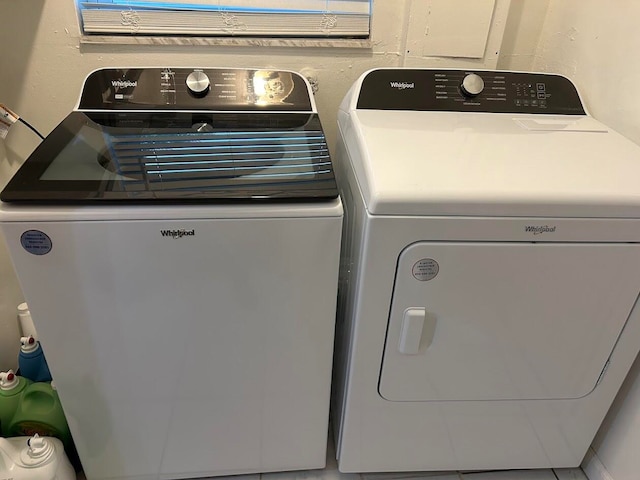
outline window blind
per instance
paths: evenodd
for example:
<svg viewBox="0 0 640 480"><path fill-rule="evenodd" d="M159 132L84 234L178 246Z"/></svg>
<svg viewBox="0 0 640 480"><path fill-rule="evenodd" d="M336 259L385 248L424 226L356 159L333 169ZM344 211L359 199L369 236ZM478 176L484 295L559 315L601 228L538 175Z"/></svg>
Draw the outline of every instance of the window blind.
<svg viewBox="0 0 640 480"><path fill-rule="evenodd" d="M174 0L170 1L156 0L76 0L85 34L165 35L289 37L320 37L369 38L371 6L372 0Z"/></svg>

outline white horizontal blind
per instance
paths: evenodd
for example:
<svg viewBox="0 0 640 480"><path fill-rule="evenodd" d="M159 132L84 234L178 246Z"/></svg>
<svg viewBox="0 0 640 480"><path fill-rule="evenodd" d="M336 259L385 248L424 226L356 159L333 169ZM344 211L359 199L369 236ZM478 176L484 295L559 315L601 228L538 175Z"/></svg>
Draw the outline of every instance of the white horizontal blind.
<svg viewBox="0 0 640 480"><path fill-rule="evenodd" d="M170 35L225 36L369 38L371 0L154 0L76 0L82 18L84 34Z"/></svg>

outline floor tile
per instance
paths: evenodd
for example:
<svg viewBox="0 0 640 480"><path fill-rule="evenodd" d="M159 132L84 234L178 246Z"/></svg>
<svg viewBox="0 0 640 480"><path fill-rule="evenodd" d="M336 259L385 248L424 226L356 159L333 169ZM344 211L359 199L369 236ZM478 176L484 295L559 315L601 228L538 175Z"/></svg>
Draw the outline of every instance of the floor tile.
<svg viewBox="0 0 640 480"><path fill-rule="evenodd" d="M268 473L260 475L262 480L352 480L358 480L360 475L354 474L341 474L337 471L327 470L306 470L302 471Z"/></svg>
<svg viewBox="0 0 640 480"><path fill-rule="evenodd" d="M367 473L361 474L363 480L419 480L423 479L432 480L460 480L460 475L455 472L391 472L387 473Z"/></svg>
<svg viewBox="0 0 640 480"><path fill-rule="evenodd" d="M424 475L408 477L412 480L461 480L462 476L455 472L428 472Z"/></svg>
<svg viewBox="0 0 640 480"><path fill-rule="evenodd" d="M227 476L213 477L209 477L213 480L213 479L218 480L259 480L260 478L260 474L250 474L246 475ZM203 479L198 479L201 480L205 480Z"/></svg>
<svg viewBox="0 0 640 480"><path fill-rule="evenodd" d="M337 462L335 458L335 449L333 445L332 437L330 434L327 450L326 465L325 469L315 470L310 470L274 473L266 473L261 475L261 480L361 480L360 474L343 474L338 471Z"/></svg>
<svg viewBox="0 0 640 480"><path fill-rule="evenodd" d="M556 480L556 477L552 470L513 470L472 473L465 473L461 476L463 480Z"/></svg>
<svg viewBox="0 0 640 480"><path fill-rule="evenodd" d="M417 474L417 476L403 477L407 480L461 480L462 476L456 472L426 472L421 474Z"/></svg>
<svg viewBox="0 0 640 480"><path fill-rule="evenodd" d="M577 468L571 469L555 469L554 471L558 480L587 480L587 477L581 469Z"/></svg>

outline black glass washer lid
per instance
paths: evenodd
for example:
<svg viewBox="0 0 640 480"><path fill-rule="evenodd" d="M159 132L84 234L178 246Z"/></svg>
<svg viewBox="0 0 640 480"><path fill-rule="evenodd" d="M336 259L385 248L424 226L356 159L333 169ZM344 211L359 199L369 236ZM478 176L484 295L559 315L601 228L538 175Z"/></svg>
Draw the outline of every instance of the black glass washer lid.
<svg viewBox="0 0 640 480"><path fill-rule="evenodd" d="M125 202L132 203L155 201L178 202L234 203L238 202L321 201L338 197L333 169L326 142L317 113L193 113L165 112L73 112L55 129L31 155L2 192L0 198L3 202L64 203Z"/></svg>

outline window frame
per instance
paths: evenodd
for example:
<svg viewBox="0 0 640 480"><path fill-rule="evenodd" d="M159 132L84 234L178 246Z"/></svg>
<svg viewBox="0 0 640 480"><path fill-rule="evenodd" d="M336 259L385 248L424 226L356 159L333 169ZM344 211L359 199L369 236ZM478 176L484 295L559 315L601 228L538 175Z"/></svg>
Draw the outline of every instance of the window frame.
<svg viewBox="0 0 640 480"><path fill-rule="evenodd" d="M323 48L371 49L373 47L372 36L373 19L376 1L372 0L369 17L369 38L312 37L278 37L240 36L159 35L94 34L89 34L84 32L81 9L77 0L73 0L77 18L80 37L80 44L92 45L153 45L176 46L264 47Z"/></svg>

